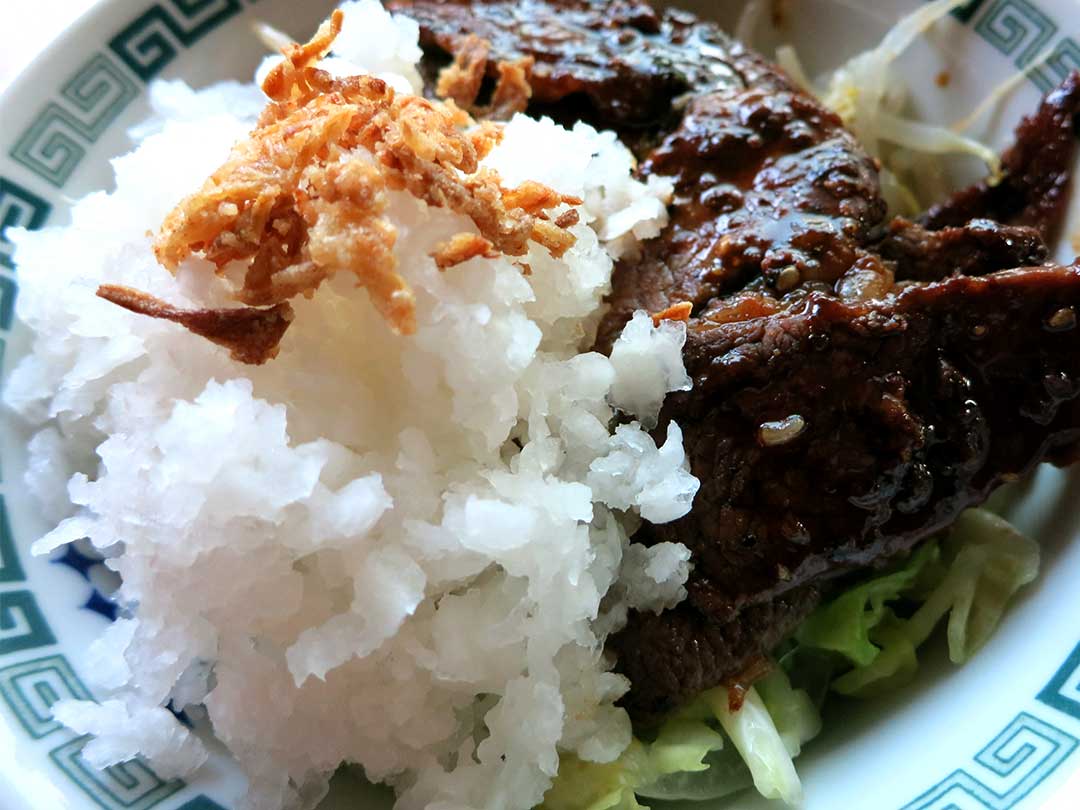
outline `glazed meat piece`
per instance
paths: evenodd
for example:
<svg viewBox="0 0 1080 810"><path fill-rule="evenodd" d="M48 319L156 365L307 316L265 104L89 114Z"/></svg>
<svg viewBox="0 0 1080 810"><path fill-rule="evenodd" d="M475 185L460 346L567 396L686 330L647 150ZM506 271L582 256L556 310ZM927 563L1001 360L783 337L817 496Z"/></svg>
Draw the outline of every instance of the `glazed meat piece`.
<svg viewBox="0 0 1080 810"><path fill-rule="evenodd" d="M610 315L601 326L601 347L607 345L636 307L658 312L682 300L694 305L684 357L695 384L691 392L670 397L664 415L681 424L692 470L703 483L691 514L674 525L645 527L637 540L678 540L691 546L695 563L686 604L659 616L637 615L611 644L633 685L626 704L639 717L657 716L705 688L741 679L810 613L831 581L847 572L882 564L952 522L961 510L982 501L994 487L1048 458L1071 462L1080 430L1080 365L1070 364L1080 283L1076 269L1034 268L1019 272L995 272L1047 261L1044 237L1060 217L1073 147L1059 137L1048 159L1036 161L1030 120L1004 160L1011 173L1012 196L989 189L967 213L992 211L1021 224L968 219L955 208L958 225L926 218L935 228L898 219L883 229L868 192L878 178L871 167L866 181L835 156L819 165L839 170L835 210L848 214L846 239L833 242L819 266L793 255L797 276L782 262L746 266L743 275L718 273L714 255L677 249L680 241L707 240L717 218L693 225L690 195L679 194L672 208L672 224L642 255L617 267ZM680 190L698 182L739 184L738 163L704 159L685 149L677 176ZM1072 135L1075 76L1047 99L1036 119L1069 122L1056 131ZM786 236L781 203L760 206L749 220L752 232ZM678 130L644 163L644 171L670 165ZM710 144L709 131L721 132L746 116L718 116L702 128L701 142ZM805 188L826 174L805 169ZM726 220L716 243L736 235ZM968 190L955 198L977 202L980 194ZM681 130L693 123L693 101ZM801 234L794 247L816 243Z"/></svg>
<svg viewBox="0 0 1080 810"><path fill-rule="evenodd" d="M469 33L489 42L490 67L526 56L535 58L531 82L535 99L566 104L583 92L592 102L584 110L573 104L571 112L595 124L666 121L672 131L647 156L639 172L674 177L677 195L670 209L672 222L661 237L645 244L642 258L621 264L614 276L610 315L604 320L595 346L605 352L636 308L658 313L671 303L691 302L697 316L716 298L756 282L779 297L835 287L843 297L864 298L892 287L892 270L864 249L886 217L875 163L844 128L839 118L797 87L779 69L706 23L680 11L655 12L641 3L556 0L523 3L425 1L396 6L420 21L423 42L449 53L466 46ZM671 88L694 93L671 120Z"/></svg>
<svg viewBox="0 0 1080 810"><path fill-rule="evenodd" d="M677 193L670 208L671 222L661 236L644 244L642 257L622 262L614 275L610 313L603 322L596 345L605 351L637 308L657 313L673 303L691 302L695 316L703 314L713 302L754 282L778 297L801 288L831 290L852 269L879 281L882 292L892 285L891 271L864 248L887 213L880 192L876 165L843 127L839 118L773 71L752 89L717 90L692 98L681 123L643 162L641 173L673 176Z"/></svg>
<svg viewBox="0 0 1080 810"><path fill-rule="evenodd" d="M789 310L712 327L700 323L691 327L684 356L695 388L667 399L659 431L670 418L681 424L691 467L703 484L690 514L673 524L643 527L636 540L684 542L691 549L695 566L686 603L671 613L637 616L612 644L633 687L626 704L640 717L667 711L702 689L733 680L796 625L817 602L818 591L836 576L886 561L951 523L963 509L979 503L1000 483L1026 473L1043 459L1070 458L1080 440L1080 353L1076 352L1080 267L1039 267L910 287L885 300L854 304L816 293Z"/></svg>
<svg viewBox="0 0 1080 810"><path fill-rule="evenodd" d="M1025 117L1017 129L1014 145L1002 155L1003 178L997 183L984 181L954 194L950 199L931 208L922 219L923 224L932 229L963 225L973 219L993 219L1003 223L1033 226L1049 241L1054 241L1065 211L1080 128L1080 72L1073 72L1061 85L1047 96L1035 114Z"/></svg>
<svg viewBox="0 0 1080 810"><path fill-rule="evenodd" d="M795 631L820 603L821 592L811 584L788 592L773 600L749 606L729 620L716 620L694 606L689 600L661 613L633 613L626 629L608 639L608 649L616 652L617 670L631 679L631 690L622 702L635 721L647 725L654 724L701 692L719 685L751 685L761 671L767 670L770 652Z"/></svg>
<svg viewBox="0 0 1080 810"><path fill-rule="evenodd" d="M744 50L714 26L680 12L659 12L638 0L523 0L398 0L389 6L416 19L421 25L421 44L430 52L441 52L446 58L462 51L471 34L486 41L490 49L487 73L494 79L498 62L515 62L527 56L535 60L530 81L534 102L571 104L586 118L617 127L655 125L669 114L673 99L686 92L720 84L741 84L755 78L740 75L732 64Z"/></svg>
<svg viewBox="0 0 1080 810"><path fill-rule="evenodd" d="M660 313L675 305L691 305L685 358L695 388L668 398L658 431L672 418L682 426L691 468L703 484L690 514L674 524L642 527L635 540L685 542L694 555L686 602L659 615L637 613L610 645L633 685L625 703L637 718L657 717L706 688L753 678L774 646L795 629L840 576L887 562L953 521L962 509L980 502L1001 482L1022 474L1044 459L1070 461L1080 440L1080 359L1076 355L1076 307L1080 305L1080 268L1047 267L1045 237L1060 219L1073 151L1080 80L1073 76L1020 128L1001 184L969 188L916 222L887 220L875 163L831 112L792 83L779 69L695 17L624 0L526 0L421 0L396 6L419 20L427 52L445 61L480 38L486 42L485 73L495 78L499 63L532 58L532 111L615 128L643 158L639 173L674 177L676 189L666 230L618 266L595 348L606 352L635 309Z"/></svg>
<svg viewBox="0 0 1080 810"><path fill-rule="evenodd" d="M931 230L908 220L897 218L890 223L888 234L872 248L894 265L895 280L934 281L953 275L982 275L1000 270L1040 264L1048 259L1048 250L1039 231L1029 226L1003 225L992 220L974 219L961 228L954 226Z"/></svg>

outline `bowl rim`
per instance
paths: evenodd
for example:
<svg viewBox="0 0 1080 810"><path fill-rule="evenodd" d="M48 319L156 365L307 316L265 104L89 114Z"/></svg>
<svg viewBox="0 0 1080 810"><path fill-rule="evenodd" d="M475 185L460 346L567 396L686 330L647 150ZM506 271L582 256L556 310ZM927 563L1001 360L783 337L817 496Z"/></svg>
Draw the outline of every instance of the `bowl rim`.
<svg viewBox="0 0 1080 810"><path fill-rule="evenodd" d="M123 10L127 11L128 3L123 0L100 0L96 4L86 9L52 39L50 43L35 55L33 59L23 64L18 71L0 91L0 110L5 109L16 93L25 92L27 82L31 81L36 71L49 70L47 66L58 58L58 54L65 54L64 63L74 59L78 62L101 46L102 40L89 45L83 44L84 36L88 38L87 29L95 27L108 27L110 22ZM1068 801L1077 795L1075 791L1080 790L1080 764L1074 764L1068 781L1057 792L1053 799L1062 798L1059 810L1072 809ZM66 197L64 187L48 186L50 200ZM252 7L245 2L238 1L238 17L251 13ZM146 93L147 83L138 83L139 96ZM38 103L43 106L49 99L49 94L41 94ZM67 207L65 202L57 202L56 209L62 211ZM6 162L11 162L7 154L1 157ZM146 0L144 8L152 7ZM72 51L81 55L73 57ZM11 137L17 137L17 133L11 133ZM1073 194L1080 194L1079 188ZM132 17L138 13L133 10Z"/></svg>

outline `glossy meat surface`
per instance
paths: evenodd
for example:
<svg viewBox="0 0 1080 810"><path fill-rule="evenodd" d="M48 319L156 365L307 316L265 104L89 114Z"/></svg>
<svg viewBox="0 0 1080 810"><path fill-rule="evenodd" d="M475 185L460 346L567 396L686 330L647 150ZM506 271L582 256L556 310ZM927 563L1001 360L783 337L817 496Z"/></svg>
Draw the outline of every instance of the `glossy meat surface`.
<svg viewBox="0 0 1080 810"><path fill-rule="evenodd" d="M672 303L691 301L698 316L714 301L755 282L779 297L799 288L831 289L854 268L891 280L887 270L863 248L886 214L875 163L843 128L839 119L803 93L788 86L776 72L753 89L716 90L691 99L680 126L651 153L641 167L642 174L660 174L675 177L676 195L670 208L671 223L659 237L644 244L642 257L621 263L614 277L610 314L602 324L598 345L607 348L636 309L658 312Z"/></svg>
<svg viewBox="0 0 1080 810"><path fill-rule="evenodd" d="M639 172L674 177L676 186L670 225L660 237L645 244L642 258L619 265L609 301L613 310L601 326L596 348L606 351L636 308L658 313L670 303L691 301L698 316L717 298L756 281L779 297L812 289L840 289L846 297L862 297L892 285L892 271L864 249L886 216L875 164L832 112L795 86L778 68L705 22L681 11L656 12L641 3L588 0L531 0L525 3L420 0L395 6L420 21L422 42L452 54L472 32L490 42L490 65L527 56L535 58L532 80L534 100L570 104L572 114L598 126L630 123L659 125L658 146L647 153ZM672 110L673 97L688 92L689 98ZM583 92L591 101L584 107L571 101Z"/></svg>
<svg viewBox="0 0 1080 810"><path fill-rule="evenodd" d="M703 483L691 514L673 525L644 527L634 539L644 543L677 540L692 548L694 564L687 603L661 615L636 614L625 632L609 642L634 685L625 703L638 719L655 718L712 685L739 682L812 611L836 577L890 560L952 522L964 508L981 503L997 485L1025 473L1042 460L1072 463L1080 436L1080 365L1070 362L1080 343L1074 329L1080 286L1078 270L1049 267L994 273L1021 258L1042 260L1046 247L1023 229L980 227L905 235L925 237L894 263L906 278L948 277L940 283L902 285L870 303L842 302L831 292L782 299L749 290L715 299L704 317L691 320L685 359L695 382L693 392L671 396L663 415L681 424L692 469ZM795 421L800 432L790 444L769 445L763 437Z"/></svg>
<svg viewBox="0 0 1080 810"><path fill-rule="evenodd" d="M491 50L488 74L494 76L497 62L530 57L535 59L531 82L534 101L547 104L571 101L586 103L591 118L608 125L641 126L656 124L668 115L673 99L683 93L719 84L744 83L744 79L730 63L733 51L744 51L714 25L703 24L693 16L677 12L662 13L637 0L524 0L520 3L506 0L399 0L389 5L420 22L422 46L455 55L471 33L487 41Z"/></svg>
<svg viewBox="0 0 1080 810"><path fill-rule="evenodd" d="M489 74L498 60L533 57L533 111L616 128L643 157L639 173L673 176L676 190L666 231L619 265L595 347L606 351L635 309L656 313L688 301L692 306L684 357L695 387L668 398L661 418L682 425L690 465L703 484L690 514L673 524L643 527L634 540L684 542L694 562L685 603L661 614L633 614L627 628L609 642L633 685L625 703L637 718L656 718L706 688L751 678L775 645L792 632L840 576L885 563L952 522L960 512L1044 459L1070 461L1080 442L1080 356L1076 329L1080 269L1047 266L1046 237L1060 225L1073 155L1080 77L1071 77L1017 131L1017 144L1004 155L1005 179L959 192L918 221L888 221L875 163L833 115L765 60L692 16L622 0L529 0L524 3L422 0L397 6L419 19L428 52L454 54L465 34L476 33L491 43Z"/></svg>
<svg viewBox="0 0 1080 810"><path fill-rule="evenodd" d="M1080 308L1080 268L1039 267L910 287L891 299L853 304L815 293L790 311L690 332L685 357L695 386L690 393L671 395L661 415L682 425L686 449L702 485L691 514L672 524L643 527L641 541L677 540L690 546L696 566L683 612L695 611L712 626L754 621L750 607L793 598L794 608L782 611L796 622L814 602L804 588L892 557L952 522L963 509L981 502L997 485L1029 471L1037 462L1071 450L1080 438L1080 357L1075 317ZM659 693L651 686L676 664L656 646L664 616L639 618L615 643L622 667L635 685L629 702L641 715L666 710L699 689L737 676L753 656L767 653L773 636L760 632L745 636L747 646L725 645L726 660L714 662L709 676L666 685Z"/></svg>
<svg viewBox="0 0 1080 810"><path fill-rule="evenodd" d="M973 219L963 226L953 226L932 230L902 218L891 221L887 235L872 247L883 259L893 263L896 281L936 281L953 274L982 275L996 271L1040 264L1047 260L1049 251L1039 231L1029 226L1005 225L986 219Z"/></svg>
<svg viewBox="0 0 1080 810"><path fill-rule="evenodd" d="M935 229L951 226L961 226L973 219L993 219L1003 223L1031 226L1038 229L1048 241L1053 241L1058 234L1067 203L1080 129L1080 72L1073 72L1062 84L1048 95L1035 113L1024 118L1017 129L1013 146L1002 155L1003 178L997 183L984 181L956 193L946 201L931 208L923 218L923 224Z"/></svg>

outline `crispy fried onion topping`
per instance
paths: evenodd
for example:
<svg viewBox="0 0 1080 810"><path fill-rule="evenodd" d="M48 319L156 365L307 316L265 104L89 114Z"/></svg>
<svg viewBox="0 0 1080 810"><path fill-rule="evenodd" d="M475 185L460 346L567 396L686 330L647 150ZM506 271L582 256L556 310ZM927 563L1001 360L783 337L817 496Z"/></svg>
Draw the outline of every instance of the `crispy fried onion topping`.
<svg viewBox="0 0 1080 810"><path fill-rule="evenodd" d="M495 120L509 120L515 113L525 111L532 94L530 80L534 61L533 57L523 57L514 61L500 61L496 64L497 78L496 85L489 104L485 106L478 106L477 102L487 70L491 47L489 42L474 34L470 34L462 40L454 55L454 61L440 71L435 92L440 98L452 100L460 107L476 115Z"/></svg>
<svg viewBox="0 0 1080 810"><path fill-rule="evenodd" d="M252 364L261 364L277 355L279 342L293 318L293 309L287 301L268 308L181 309L135 289L117 285L101 285L96 292L98 296L135 313L178 323L194 333L228 349L236 361Z"/></svg>
<svg viewBox="0 0 1080 810"><path fill-rule="evenodd" d="M157 260L171 271L194 254L211 261L221 276L243 262L243 282L233 294L247 309L181 311L144 294L113 287L101 288L102 297L143 314L172 320L224 346L243 362L260 363L273 357L292 316L285 300L301 294L310 297L324 280L339 272L352 273L396 334L412 334L416 328L414 296L398 272L394 250L396 229L387 218L388 191L405 191L432 206L446 208L470 218L479 233L463 233L438 246L433 255L441 270L476 256L523 256L532 240L558 258L575 242L568 229L576 217L549 218L548 209L582 202L534 182L506 189L495 172L480 168L478 163L502 137L498 124L478 125L452 101L434 102L413 95L397 96L385 82L369 75L336 79L312 65L328 53L344 17L335 11L307 44L291 44L282 49L285 59L268 74L262 88L271 100L249 137L234 147L229 158L195 193L180 202L164 221L153 245Z"/></svg>
<svg viewBox="0 0 1080 810"><path fill-rule="evenodd" d="M441 271L475 257L495 258L500 255L494 248L490 241L476 234L468 233L459 233L446 242L439 243L431 254L437 266Z"/></svg>
<svg viewBox="0 0 1080 810"><path fill-rule="evenodd" d="M687 322L691 315L693 308L692 302L681 302L673 304L661 311L653 314L652 318L654 326L658 326L665 320Z"/></svg>

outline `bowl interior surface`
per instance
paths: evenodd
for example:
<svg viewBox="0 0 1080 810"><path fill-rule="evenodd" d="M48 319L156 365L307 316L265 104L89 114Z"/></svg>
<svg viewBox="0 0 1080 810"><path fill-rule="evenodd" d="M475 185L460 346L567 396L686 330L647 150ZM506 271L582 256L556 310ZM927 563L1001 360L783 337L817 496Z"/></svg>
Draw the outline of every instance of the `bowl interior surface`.
<svg viewBox="0 0 1080 810"><path fill-rule="evenodd" d="M1080 543L1069 542L1080 533L1080 475L1045 469L1013 490L1010 517L1044 546L1043 574L1015 603L996 635L967 667L954 668L940 648L926 655L916 683L884 699L866 702L834 701L827 707L826 730L798 759L810 810L847 807L908 809L1036 808L1071 790L1067 780L1080 768L1080 591ZM227 78L248 81L264 51L250 27L258 19L304 39L334 4L266 0L110 0L88 13L30 65L0 100L0 224L35 228L65 223L71 199L113 185L109 160L131 148L125 130L148 115L146 84L158 78L180 78L197 87ZM139 763L95 773L78 755L86 741L53 723L47 707L57 698L85 693L88 643L107 625L92 587L104 573L74 554L60 562L31 557L29 545L49 529L22 487L28 433L6 412L0 426L0 808L210 810L234 807L243 783L222 753L188 784L163 781ZM957 121L1014 72L1039 60L1025 81L971 131L998 147L1008 143L1013 125L1072 67L1080 67L1080 33L1074 0L973 0L911 47L899 61L919 115L936 123ZM755 31L755 43L769 54L779 43L792 42L812 75L823 71L876 42L893 20L920 5L916 0L805 0L784 4L779 27L766 17ZM8 373L25 350L28 337L13 320L12 307L18 281L7 241L0 241L0 351ZM366 786L358 773L340 773L323 808L389 807L388 791ZM1080 195L1075 195L1058 258L1070 262L1080 249ZM677 4L733 26L742 4L687 0ZM979 167L959 161L952 184L977 177ZM766 801L743 795L724 807L770 808Z"/></svg>

